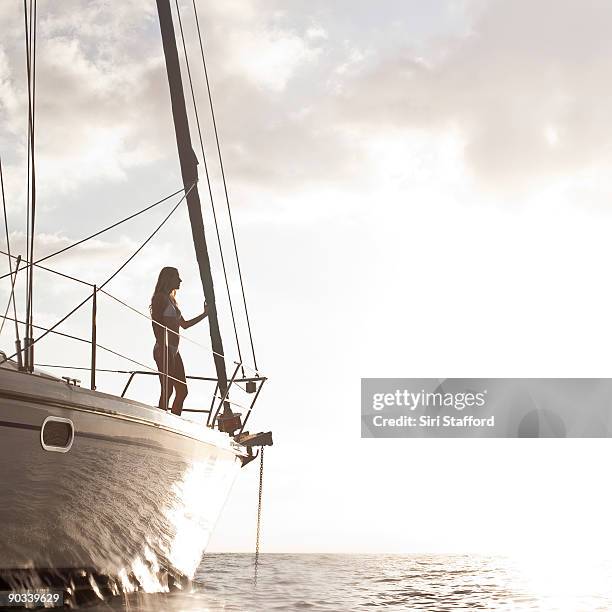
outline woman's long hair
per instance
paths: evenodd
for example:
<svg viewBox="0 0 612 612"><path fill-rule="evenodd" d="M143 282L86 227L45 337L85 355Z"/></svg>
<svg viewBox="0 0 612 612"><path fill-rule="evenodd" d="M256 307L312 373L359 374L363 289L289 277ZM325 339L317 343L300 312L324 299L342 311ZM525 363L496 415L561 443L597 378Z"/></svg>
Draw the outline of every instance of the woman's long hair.
<svg viewBox="0 0 612 612"><path fill-rule="evenodd" d="M170 298L172 302L176 304L175 293L174 289L172 286L175 276L178 276L178 270L174 267L164 267L160 271L149 308L152 313L152 306L156 295L161 294Z"/></svg>

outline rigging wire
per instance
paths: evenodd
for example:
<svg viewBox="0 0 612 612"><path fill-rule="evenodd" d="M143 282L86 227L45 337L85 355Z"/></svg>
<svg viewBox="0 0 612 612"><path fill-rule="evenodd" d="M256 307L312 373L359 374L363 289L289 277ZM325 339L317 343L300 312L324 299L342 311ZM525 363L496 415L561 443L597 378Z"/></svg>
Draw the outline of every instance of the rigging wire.
<svg viewBox="0 0 612 612"><path fill-rule="evenodd" d="M41 267L40 263L67 251L116 227L146 212L184 191L184 187L173 193L142 209L89 236L69 245L42 258L34 262L32 265ZM0 276L0 280L10 275L5 273L4 275Z"/></svg>
<svg viewBox="0 0 612 612"><path fill-rule="evenodd" d="M97 291L107 296L120 304L152 322L163 327L172 333L177 333L158 322L153 320L150 316L130 305L124 301L105 290L98 287ZM95 287L94 284L58 271L48 267L34 263L34 265L40 269L87 286L91 288ZM233 364L237 362L235 360L219 353L189 337L181 333L180 338L195 345L202 349L209 350L215 355L227 360L231 360ZM241 367L246 369L256 374L262 374L258 371L245 364L241 364ZM15 259L20 261L20 256L10 255L11 259ZM0 249L0 254L9 255L6 251Z"/></svg>
<svg viewBox="0 0 612 612"><path fill-rule="evenodd" d="M229 284L226 266L222 246L214 201L208 167L203 142L202 132L199 117L198 110L186 45L180 10L178 0L175 0L176 9L177 13L182 44L187 71L191 95L194 111L206 178L213 216L218 244L229 304L239 359L242 363L242 358L236 322ZM242 373L244 377L244 369Z"/></svg>
<svg viewBox="0 0 612 612"><path fill-rule="evenodd" d="M37 0L33 0L31 7L32 28L31 29L32 43L31 52L32 74L32 107L31 151L32 160L31 167L32 171L31 182L31 210L30 221L31 225L30 234L30 261L34 262L34 249L36 206L36 183L35 160L35 138L36 116L36 74L37 20ZM33 319L33 279L34 269L30 263L29 292L29 314L28 318L30 330L29 338L33 337L32 327ZM30 369L33 369L33 353L31 353Z"/></svg>
<svg viewBox="0 0 612 612"><path fill-rule="evenodd" d="M177 204L173 208L157 227L129 258L109 277L101 284L96 287L96 292L103 288L125 268L134 258L150 241L169 219L195 186L198 182L194 182L188 190L184 194ZM31 345L35 344L46 336L78 310L93 297L93 293L91 293L67 314L63 317L50 328L46 330L43 334L32 340ZM17 351L9 357L6 357L0 364L16 356L21 351Z"/></svg>
<svg viewBox="0 0 612 612"><path fill-rule="evenodd" d="M94 287L94 284L88 282L80 279L76 277L66 274L45 266L39 265L35 262L36 263L32 264L40 269L54 274L85 285L90 287ZM11 259L20 259L20 256L11 255ZM9 254L1 249L0 248L0 254L7 255ZM6 278L9 275L3 275L0 279ZM26 260L22 260L26 264L30 263Z"/></svg>
<svg viewBox="0 0 612 612"><path fill-rule="evenodd" d="M208 348L203 345L191 339L186 337L181 334L157 321L155 321L152 317L130 305L118 298L103 289L98 290L105 295L109 297L121 305L152 322L152 323L161 327L168 332L173 334L194 344L202 348Z"/></svg>
<svg viewBox="0 0 612 612"><path fill-rule="evenodd" d="M26 311L25 322L18 321L14 292L21 256L17 257L17 266L13 277L12 262L13 256L10 251L9 235L3 184L2 191L9 264L9 272L12 282L11 297L0 328L0 332L5 320L10 319L6 316L12 300L14 312L14 320L18 334L18 323L26 324L26 347L18 350L16 355L26 350L28 370L32 370L34 366L33 345L50 333L83 340L54 330L57 327L93 297L98 290L106 286L130 263L163 226L194 187L196 182L187 190L183 190L185 194L156 229L122 265L98 287L94 287L94 294L89 296L68 314L38 337L33 339L33 329L45 329L33 324L33 287L34 267L43 261L77 246L150 209L153 205L107 228L42 258L34 262L36 215L36 180L35 147L36 99L37 4L37 0L29 0L24 0L24 17L26 48L26 62L28 82L28 131L26 233L27 272ZM198 130L218 239L240 362L242 366L242 358L235 317L214 205L209 174L207 168L199 118L197 118ZM217 130L215 124L215 134L221 167L236 257L255 368L257 367L243 283L226 185ZM189 66L182 22L180 26L194 107L197 116L197 106ZM96 345L103 349L153 371L149 367L101 345ZM38 267L79 282L83 281L44 267ZM209 99L212 111L212 100L206 74ZM202 42L198 23L198 33L202 49ZM177 0L176 5L180 20L180 12ZM204 63L203 49L202 58Z"/></svg>
<svg viewBox="0 0 612 612"><path fill-rule="evenodd" d="M19 266L21 262L21 257L18 255L17 260L15 274L11 279L11 291L7 305L5 310L4 317L5 317L0 325L0 334L2 333L3 329L6 319L11 303L12 303L15 308L15 283L17 278L17 274L19 270ZM16 334L16 340L19 341L19 333L18 328L17 315L14 311L15 330Z"/></svg>
<svg viewBox="0 0 612 612"><path fill-rule="evenodd" d="M28 196L26 241L27 239L27 282L26 319L26 337L32 339L33 289L33 268L38 262L33 262L36 202L35 157L34 153L35 141L36 46L37 28L37 0L29 0L29 12L27 0L24 0L24 19L26 43L26 62L28 81L28 175L27 190ZM206 83L222 177L236 259L255 369L257 370L257 365L241 270L239 260L227 187L213 105L197 11L194 0L193 5ZM206 176L220 251L229 303L240 362L242 358L236 323L218 225L210 180L205 154L195 95L178 1L175 0L188 73ZM99 232L40 260L42 261L67 250L101 233ZM114 275L118 274L131 259L129 259ZM110 282L114 276L105 281Z"/></svg>
<svg viewBox="0 0 612 612"><path fill-rule="evenodd" d="M182 339L202 349L209 350L214 354L226 360L231 359L232 363L236 364L236 361L231 358L221 354L204 345L181 333L180 334L156 321L150 316L134 307L103 289L99 289L99 292L107 296L135 313L157 325L160 326L168 331L177 335ZM254 373L258 373L256 370L245 364L241 364L241 368L249 370Z"/></svg>
<svg viewBox="0 0 612 612"><path fill-rule="evenodd" d="M27 259L30 263L27 268L26 291L26 317L25 328L26 368L31 370L33 363L31 358L34 354L30 350L32 335L33 293L33 270L32 263L34 248L34 240L36 205L35 139L35 105L36 83L36 50L37 28L37 0L29 0L29 12L26 0L24 0L24 17L26 48L26 67L28 83L28 157L27 170L26 243Z"/></svg>
<svg viewBox="0 0 612 612"><path fill-rule="evenodd" d="M28 5L26 0L24 0L24 17L25 39L26 65L28 100L27 142L27 166L26 189L26 260L30 260L29 253L30 237L29 239L30 225L30 177L31 171L30 167L31 157L31 132L32 126L31 103L31 63L30 59L31 53L31 0L30 1L30 10L28 10ZM30 268L26 268L26 287L29 287L29 280ZM27 289L26 290L26 320L28 306ZM26 338L27 336L27 322L26 324Z"/></svg>
<svg viewBox="0 0 612 612"><path fill-rule="evenodd" d="M3 176L2 161L0 157L0 184L2 196L2 200L4 219L5 232L7 244L9 269L11 277L11 292L5 313L7 315L11 302L13 303L14 318L17 318L15 298L15 286L20 260L18 259L14 277L13 278L12 258L11 254L7 212ZM19 339L18 323L15 323L15 327L16 339ZM0 333L2 332L4 324L4 319L0 327Z"/></svg>
<svg viewBox="0 0 612 612"><path fill-rule="evenodd" d="M195 0L192 0L195 18L196 27L198 35L200 48L211 114L223 184L234 248L244 307L251 348L255 369L257 369L257 365L251 328L247 305L238 252L235 233L233 223L227 185L222 157L221 150L212 97L205 57L204 48Z"/></svg>
<svg viewBox="0 0 612 612"><path fill-rule="evenodd" d="M116 227L150 210L160 204L184 191L184 188L182 188L156 202L117 222L97 232L63 248L40 259L35 262L35 265L40 263L67 251Z"/></svg>
<svg viewBox="0 0 612 612"><path fill-rule="evenodd" d="M151 240L169 219L187 197L192 190L196 186L197 182L196 180L187 191L186 191L179 201L162 221L154 231L128 259L108 278L99 286L100 289L107 285L110 281L118 275L120 271L124 269L134 258Z"/></svg>

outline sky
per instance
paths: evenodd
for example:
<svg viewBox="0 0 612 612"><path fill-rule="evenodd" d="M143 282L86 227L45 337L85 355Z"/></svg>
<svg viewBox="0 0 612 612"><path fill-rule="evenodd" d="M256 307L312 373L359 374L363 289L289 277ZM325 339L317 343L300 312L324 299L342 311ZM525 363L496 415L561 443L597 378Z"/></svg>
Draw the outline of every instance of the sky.
<svg viewBox="0 0 612 612"><path fill-rule="evenodd" d="M360 377L608 377L612 297L608 281L612 139L609 25L612 5L604 1L539 0L325 1L224 0L198 3L258 366L268 378L251 422L252 431L273 429L275 444L266 454L261 550L272 552L501 552L527 550L605 553L612 543L608 524L612 506L607 470L612 454L607 440L377 440L360 438ZM180 177L154 0L39 2L37 73L37 253L44 256L179 189ZM13 252L24 254L26 105L22 6L4 1L0 6L0 140ZM178 297L185 316L201 312L202 298L185 209L181 207L150 245L107 287L110 293L146 312L159 267L176 264L184 281ZM246 329L190 2L181 2L181 9L211 178L244 361L253 366ZM49 262L57 269L97 283L104 279L140 245L172 206L163 206ZM246 552L254 548L258 469L254 464L240 473L209 549ZM152 367L150 323L101 297L98 341ZM51 325L87 294L88 289L52 278L37 272L35 314L38 325ZM200 184L226 355L237 357L210 204L204 184ZM87 348L49 338L39 344L38 362L88 365ZM188 374L210 372L208 328L205 322L185 334L204 347L183 342ZM61 330L87 336L88 311L67 320ZM152 403L157 391L152 381L141 381L133 392ZM119 392L125 378L100 375L100 388ZM130 364L104 353L99 367L130 369ZM186 404L206 403L206 393L193 385ZM0 340L3 350L12 350L12 328L6 324Z"/></svg>

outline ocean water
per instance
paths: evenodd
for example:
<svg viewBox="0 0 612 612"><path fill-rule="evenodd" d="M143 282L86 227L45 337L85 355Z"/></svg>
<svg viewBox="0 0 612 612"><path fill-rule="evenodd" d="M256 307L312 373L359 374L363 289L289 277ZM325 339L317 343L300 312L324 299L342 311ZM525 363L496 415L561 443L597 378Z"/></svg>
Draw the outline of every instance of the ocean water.
<svg viewBox="0 0 612 612"><path fill-rule="evenodd" d="M300 554L261 554L256 582L254 578L253 554L207 554L198 570L196 581L182 592L134 594L88 605L83 609L100 611L129 610L142 612L235 611L353 611L374 609L444 611L460 610L570 612L612 611L612 562L594 559L560 550L542 554L507 557L471 555L374 555Z"/></svg>

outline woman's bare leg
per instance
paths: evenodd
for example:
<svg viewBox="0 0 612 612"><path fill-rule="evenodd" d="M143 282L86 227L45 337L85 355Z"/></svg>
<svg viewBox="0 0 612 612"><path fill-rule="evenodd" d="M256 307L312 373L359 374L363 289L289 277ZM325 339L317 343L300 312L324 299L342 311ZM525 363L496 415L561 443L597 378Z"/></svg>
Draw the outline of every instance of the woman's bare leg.
<svg viewBox="0 0 612 612"><path fill-rule="evenodd" d="M183 404L188 392L185 375L184 365L180 353L177 352L173 361L173 370L171 374L176 380L172 380L175 393L175 398L172 407L172 413L180 416L182 411Z"/></svg>

